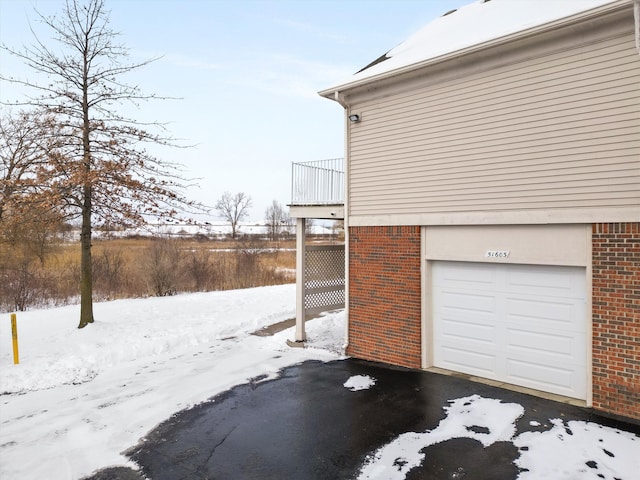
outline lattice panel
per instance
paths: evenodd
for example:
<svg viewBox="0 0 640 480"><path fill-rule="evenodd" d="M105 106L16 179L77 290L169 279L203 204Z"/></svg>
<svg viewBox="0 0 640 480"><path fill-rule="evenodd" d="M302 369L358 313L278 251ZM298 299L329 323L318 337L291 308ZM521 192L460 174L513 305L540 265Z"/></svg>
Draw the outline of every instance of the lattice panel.
<svg viewBox="0 0 640 480"><path fill-rule="evenodd" d="M307 293L305 296L305 309L306 313L311 313L332 310L344 307L345 299L345 292L344 288L341 290L335 290L327 292L313 293Z"/></svg>
<svg viewBox="0 0 640 480"><path fill-rule="evenodd" d="M344 245L315 245L306 247L304 279L305 277L305 309L306 313L317 312L344 307L345 299L345 258Z"/></svg>

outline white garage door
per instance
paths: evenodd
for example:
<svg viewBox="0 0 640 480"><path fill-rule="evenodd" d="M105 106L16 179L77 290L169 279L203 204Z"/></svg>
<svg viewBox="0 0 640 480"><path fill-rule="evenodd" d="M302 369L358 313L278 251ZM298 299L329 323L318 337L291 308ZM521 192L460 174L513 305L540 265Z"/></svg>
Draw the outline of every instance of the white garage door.
<svg viewBox="0 0 640 480"><path fill-rule="evenodd" d="M434 366L581 399L586 399L586 367L585 268L565 267L433 261L432 274L432 290L434 338Z"/></svg>

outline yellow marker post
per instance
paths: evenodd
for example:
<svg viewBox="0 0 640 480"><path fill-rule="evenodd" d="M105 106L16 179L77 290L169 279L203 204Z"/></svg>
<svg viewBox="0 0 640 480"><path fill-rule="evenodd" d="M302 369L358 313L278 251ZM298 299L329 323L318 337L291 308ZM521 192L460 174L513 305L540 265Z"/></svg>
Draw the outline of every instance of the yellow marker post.
<svg viewBox="0 0 640 480"><path fill-rule="evenodd" d="M13 345L13 352L14 364L19 364L18 342L17 325L17 316L14 312L11 316L12 341Z"/></svg>

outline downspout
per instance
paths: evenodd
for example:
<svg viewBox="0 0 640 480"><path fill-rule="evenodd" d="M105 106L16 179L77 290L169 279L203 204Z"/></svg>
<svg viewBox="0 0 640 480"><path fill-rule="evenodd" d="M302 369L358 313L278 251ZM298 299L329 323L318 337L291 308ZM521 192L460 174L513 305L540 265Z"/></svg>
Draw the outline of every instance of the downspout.
<svg viewBox="0 0 640 480"><path fill-rule="evenodd" d="M635 41L638 52L640 55L640 0L634 0L634 15L635 37Z"/></svg>
<svg viewBox="0 0 640 480"><path fill-rule="evenodd" d="M340 93L339 91L335 91L334 94L334 100L338 103L346 110L348 109L348 105L345 103L344 98Z"/></svg>
<svg viewBox="0 0 640 480"><path fill-rule="evenodd" d="M344 196L343 203L344 217L343 221L345 240L345 325L343 351L345 354L349 344L349 231L348 222L349 214L348 201L349 195L348 190L349 146L350 142L349 133L349 124L348 117L349 113L348 106L343 97L339 91L334 91L334 100L342 106L345 110L344 119L344 137L345 141L344 150Z"/></svg>

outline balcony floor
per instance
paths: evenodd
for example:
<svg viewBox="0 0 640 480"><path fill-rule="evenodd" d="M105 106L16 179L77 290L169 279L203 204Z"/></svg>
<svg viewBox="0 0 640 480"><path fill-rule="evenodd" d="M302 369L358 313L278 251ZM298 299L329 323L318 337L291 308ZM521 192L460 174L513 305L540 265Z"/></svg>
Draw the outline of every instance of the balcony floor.
<svg viewBox="0 0 640 480"><path fill-rule="evenodd" d="M319 219L340 220L344 220L344 206L343 202L338 204L321 204L305 205L293 204L289 205L290 210L289 211L290 217L295 218L312 218Z"/></svg>

